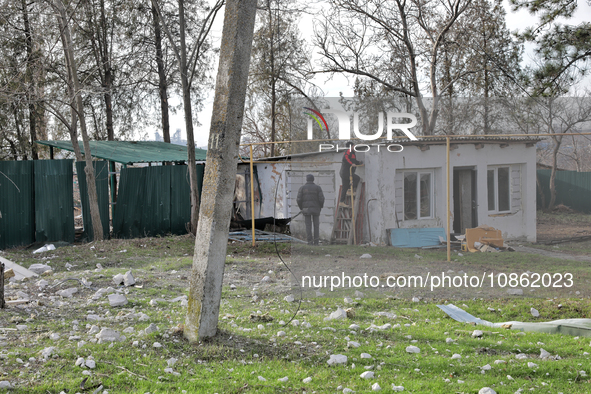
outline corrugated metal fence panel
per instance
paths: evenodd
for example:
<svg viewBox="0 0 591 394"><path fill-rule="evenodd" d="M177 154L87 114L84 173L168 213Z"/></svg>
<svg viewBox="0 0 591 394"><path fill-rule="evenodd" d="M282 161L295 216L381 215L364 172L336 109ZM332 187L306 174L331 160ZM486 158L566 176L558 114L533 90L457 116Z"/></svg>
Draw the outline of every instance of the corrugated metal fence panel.
<svg viewBox="0 0 591 394"><path fill-rule="evenodd" d="M109 238L110 223L109 214L108 169L108 161L93 161L93 166L95 170L95 174L98 200L99 210L103 232L104 239ZM89 241L94 239L87 188L85 169L86 165L85 161L76 162L76 169L78 177L78 182L80 193L84 226L84 234Z"/></svg>
<svg viewBox="0 0 591 394"><path fill-rule="evenodd" d="M141 224L140 228L142 236L152 236L170 233L170 191L171 173L170 166L157 166L155 167L146 167L142 169L145 171L145 180L143 196L143 206Z"/></svg>
<svg viewBox="0 0 591 394"><path fill-rule="evenodd" d="M74 226L73 191L73 160L35 160L34 165L35 203L35 218L36 242L52 242L59 241L74 242L75 233Z"/></svg>
<svg viewBox="0 0 591 394"><path fill-rule="evenodd" d="M114 212L113 219L113 233L115 237L122 238L132 238L141 236L140 230L141 212L143 208L142 191L139 186L145 184L145 173L142 168L125 168L121 170L117 201Z"/></svg>
<svg viewBox="0 0 591 394"><path fill-rule="evenodd" d="M0 249L8 248L21 245L33 244L35 235L34 214L33 161L0 161Z"/></svg>
<svg viewBox="0 0 591 394"><path fill-rule="evenodd" d="M556 204L563 204L577 211L587 213L591 213L591 181L591 172L559 171L556 174L555 187L556 185ZM538 179L545 197L546 204L548 204L550 197L549 183L551 170L537 170ZM538 208L546 208L541 206L541 199L538 190Z"/></svg>
<svg viewBox="0 0 591 394"><path fill-rule="evenodd" d="M113 235L120 238L130 238L159 235L171 233L176 234L183 234L187 232L186 225L190 220L190 201L189 176L185 165L176 166L159 166L122 169L120 178L118 198L113 218ZM204 166L198 164L197 169L198 187L201 191L203 180Z"/></svg>
<svg viewBox="0 0 591 394"><path fill-rule="evenodd" d="M172 168L171 179L171 233L176 234L187 234L187 225L190 221L190 188L188 167L184 165L178 165L176 166L167 166ZM204 165L196 165L199 195L201 196L204 172Z"/></svg>

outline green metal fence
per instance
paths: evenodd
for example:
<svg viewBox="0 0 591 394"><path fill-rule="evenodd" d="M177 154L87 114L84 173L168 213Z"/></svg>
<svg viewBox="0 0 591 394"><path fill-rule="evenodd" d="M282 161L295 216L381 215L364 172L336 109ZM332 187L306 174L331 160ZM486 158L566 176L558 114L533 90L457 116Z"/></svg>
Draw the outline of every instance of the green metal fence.
<svg viewBox="0 0 591 394"><path fill-rule="evenodd" d="M74 222L73 193L73 160L34 160L35 206L35 241L40 242L54 242L58 241L73 242L75 237Z"/></svg>
<svg viewBox="0 0 591 394"><path fill-rule="evenodd" d="M555 180L556 192L556 204L563 204L578 212L591 213L591 172L557 171ZM550 200L550 192L549 183L551 170L537 170L537 176L547 205ZM538 209L547 208L542 206L542 199L538 188L537 199Z"/></svg>
<svg viewBox="0 0 591 394"><path fill-rule="evenodd" d="M188 167L184 165L176 165L174 166L160 166L122 169L120 179L118 197L113 216L113 236L121 238L130 238L152 236L168 234L186 234L186 226L190 219L190 196ZM204 166L197 164L198 189L201 194Z"/></svg>
<svg viewBox="0 0 591 394"><path fill-rule="evenodd" d="M0 162L0 249L41 242L74 241L73 182L73 160L37 160L35 161L6 161Z"/></svg>
<svg viewBox="0 0 591 394"><path fill-rule="evenodd" d="M108 188L109 170L107 161L93 161L93 165L95 172L96 184L99 210L103 232L103 238L106 239L109 237L110 229L109 206L109 192ZM90 241L94 239L87 188L85 169L86 163L82 161L76 163L76 169L78 177L78 183L80 191L84 229L84 236Z"/></svg>
<svg viewBox="0 0 591 394"><path fill-rule="evenodd" d="M0 249L16 246L30 244L34 242L35 232L34 204L33 161L0 161Z"/></svg>

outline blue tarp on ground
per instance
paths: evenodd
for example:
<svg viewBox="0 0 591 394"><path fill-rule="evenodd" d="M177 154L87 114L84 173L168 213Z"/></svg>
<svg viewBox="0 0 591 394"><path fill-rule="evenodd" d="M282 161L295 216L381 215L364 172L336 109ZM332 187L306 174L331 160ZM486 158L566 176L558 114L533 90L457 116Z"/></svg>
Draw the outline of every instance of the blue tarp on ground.
<svg viewBox="0 0 591 394"><path fill-rule="evenodd" d="M390 235L391 245L396 247L405 248L416 248L440 245L441 242L440 237L446 240L445 230L442 228L399 228L397 229L389 229Z"/></svg>

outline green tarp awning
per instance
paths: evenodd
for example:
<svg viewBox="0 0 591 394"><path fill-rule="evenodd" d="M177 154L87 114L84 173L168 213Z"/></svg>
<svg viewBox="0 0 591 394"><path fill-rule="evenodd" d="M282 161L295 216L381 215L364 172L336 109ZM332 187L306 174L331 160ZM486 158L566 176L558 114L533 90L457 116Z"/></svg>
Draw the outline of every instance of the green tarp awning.
<svg viewBox="0 0 591 394"><path fill-rule="evenodd" d="M187 162L187 147L185 146L155 141L90 141L91 156L93 157L124 164L155 162ZM35 141L39 144L70 151L74 151L71 141ZM196 161L205 161L207 151L202 149L196 149ZM79 141L82 154L84 154L83 143Z"/></svg>

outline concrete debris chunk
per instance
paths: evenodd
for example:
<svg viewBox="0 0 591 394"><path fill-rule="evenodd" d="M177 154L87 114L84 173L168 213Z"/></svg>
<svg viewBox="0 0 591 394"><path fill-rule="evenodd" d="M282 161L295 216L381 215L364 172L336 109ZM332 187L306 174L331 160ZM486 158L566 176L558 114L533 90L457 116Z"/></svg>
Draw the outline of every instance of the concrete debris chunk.
<svg viewBox="0 0 591 394"><path fill-rule="evenodd" d="M56 292L60 297L65 298L72 298L74 294L78 292L78 289L76 288L67 288L69 289L60 290Z"/></svg>
<svg viewBox="0 0 591 394"><path fill-rule="evenodd" d="M36 264L32 264L29 268L29 270L39 275L43 274L43 273L48 271L52 271L52 269L49 265L45 264L35 263Z"/></svg>
<svg viewBox="0 0 591 394"><path fill-rule="evenodd" d="M108 297L110 306L115 307L122 306L128 303L127 299L124 295L120 294L110 294Z"/></svg>
<svg viewBox="0 0 591 394"><path fill-rule="evenodd" d="M127 287L135 285L136 282L135 279L132 274L131 270L125 273L123 277L124 281L124 285Z"/></svg>
<svg viewBox="0 0 591 394"><path fill-rule="evenodd" d="M324 318L325 321L333 320L346 319L347 317L347 312L341 308L339 306L336 311L331 313L329 316Z"/></svg>
<svg viewBox="0 0 591 394"><path fill-rule="evenodd" d="M337 355L331 355L328 361L327 360L328 365L346 364L347 362L347 356L339 354L335 354Z"/></svg>
<svg viewBox="0 0 591 394"><path fill-rule="evenodd" d="M151 323L145 330L144 328L144 333L147 335L158 331L158 327L153 323Z"/></svg>
<svg viewBox="0 0 591 394"><path fill-rule="evenodd" d="M113 278L112 280L114 284L118 286L123 283L124 283L124 275L122 274L116 274Z"/></svg>
<svg viewBox="0 0 591 394"><path fill-rule="evenodd" d="M121 335L116 331L112 329L108 328L103 328L97 335L96 333L96 337L99 341L99 343L108 342L113 342L118 341L121 339Z"/></svg>

